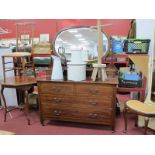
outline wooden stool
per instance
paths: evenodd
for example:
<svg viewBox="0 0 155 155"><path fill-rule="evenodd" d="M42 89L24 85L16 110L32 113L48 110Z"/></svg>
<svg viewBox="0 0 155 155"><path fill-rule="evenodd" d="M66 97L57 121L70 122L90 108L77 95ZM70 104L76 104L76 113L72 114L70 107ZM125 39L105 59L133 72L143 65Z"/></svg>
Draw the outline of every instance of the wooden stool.
<svg viewBox="0 0 155 155"><path fill-rule="evenodd" d="M96 79L98 73L98 78L103 81L105 81L107 79L107 75L105 70L106 64L93 64L94 70L93 68L93 72L91 78L94 82Z"/></svg>
<svg viewBox="0 0 155 155"><path fill-rule="evenodd" d="M124 112L125 129L124 133L125 132L127 132L127 113L129 109L132 113L139 115L144 116L145 125L144 128L145 128L144 130L144 134L148 133L147 132L147 130L149 119L149 118L154 117L155 117L155 105L149 104L150 103L145 103L135 100L129 100L131 101L127 101L125 105Z"/></svg>

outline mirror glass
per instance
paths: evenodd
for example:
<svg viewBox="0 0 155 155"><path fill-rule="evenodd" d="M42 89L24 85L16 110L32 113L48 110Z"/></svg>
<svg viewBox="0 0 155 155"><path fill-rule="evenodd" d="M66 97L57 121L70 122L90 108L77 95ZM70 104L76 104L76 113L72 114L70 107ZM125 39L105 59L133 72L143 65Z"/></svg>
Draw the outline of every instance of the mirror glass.
<svg viewBox="0 0 155 155"><path fill-rule="evenodd" d="M98 55L97 51L98 47L98 40L97 29L89 27L73 27L71 28L65 29L58 33L58 34L55 39L54 44L54 49L56 53L60 56L64 56L67 62L69 62L71 59L71 53L75 51L76 49L81 51L82 52L81 57L82 55L82 60L87 62L97 60ZM109 49L109 41L107 35L103 32L102 31L103 37L103 56Z"/></svg>

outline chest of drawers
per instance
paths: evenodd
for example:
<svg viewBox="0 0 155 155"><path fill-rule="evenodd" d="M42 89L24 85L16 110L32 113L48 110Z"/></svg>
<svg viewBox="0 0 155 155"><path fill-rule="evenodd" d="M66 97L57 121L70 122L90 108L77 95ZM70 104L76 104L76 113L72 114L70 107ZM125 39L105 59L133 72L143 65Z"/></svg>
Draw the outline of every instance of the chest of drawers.
<svg viewBox="0 0 155 155"><path fill-rule="evenodd" d="M44 120L46 119L77 122L97 124L110 125L114 131L115 126L115 106L116 86L117 82L104 82L106 83L100 82L77 82L61 81L39 80L37 82L39 95L40 113L40 120L43 125Z"/></svg>

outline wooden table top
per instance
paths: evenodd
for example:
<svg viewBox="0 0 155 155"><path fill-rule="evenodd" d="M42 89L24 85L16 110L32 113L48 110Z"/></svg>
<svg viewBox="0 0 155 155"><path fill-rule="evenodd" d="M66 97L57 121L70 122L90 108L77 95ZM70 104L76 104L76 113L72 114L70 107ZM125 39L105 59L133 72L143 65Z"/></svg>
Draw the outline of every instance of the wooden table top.
<svg viewBox="0 0 155 155"><path fill-rule="evenodd" d="M12 77L8 77L7 76L6 81L1 80L0 83L0 84L4 86L8 86L9 88L9 86L16 87L33 85L37 84L36 79L35 77L23 76L14 76Z"/></svg>
<svg viewBox="0 0 155 155"><path fill-rule="evenodd" d="M51 80L51 76L44 76L42 77L38 77L35 79L39 82L42 81L46 81L51 82L49 81L53 82L57 82L61 83L65 82L72 83L70 82L83 83L100 83L117 85L118 83L118 77L117 76L114 78L108 78L104 81L93 81L90 79L89 79L82 81L78 81L64 80Z"/></svg>
<svg viewBox="0 0 155 155"><path fill-rule="evenodd" d="M6 80L7 81L0 80L0 84L7 87L7 86L10 87L27 86L32 85L36 85L37 83L37 81L45 81L58 82L63 83L61 82L66 82L70 83L71 82L86 83L99 83L112 84L116 85L118 84L118 80L116 76L116 78L110 78L109 80L109 78L105 81L101 82L103 81L95 81L95 82L91 80L79 81L62 80L51 80L51 77L50 76L38 77L37 78L28 76L15 76L11 77L7 77Z"/></svg>

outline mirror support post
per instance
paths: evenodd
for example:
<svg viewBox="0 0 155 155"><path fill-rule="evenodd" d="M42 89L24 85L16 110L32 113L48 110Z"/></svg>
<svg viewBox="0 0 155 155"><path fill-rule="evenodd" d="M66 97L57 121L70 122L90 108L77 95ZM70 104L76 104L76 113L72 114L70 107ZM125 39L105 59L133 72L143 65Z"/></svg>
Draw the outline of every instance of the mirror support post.
<svg viewBox="0 0 155 155"><path fill-rule="evenodd" d="M97 22L98 39L98 64L93 64L94 70L93 68L93 72L91 78L94 82L96 79L98 73L98 78L103 81L105 81L107 79L107 75L105 70L106 64L102 64L103 48L103 38L101 30L101 23L99 19Z"/></svg>

